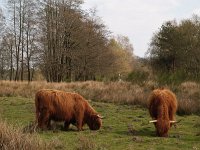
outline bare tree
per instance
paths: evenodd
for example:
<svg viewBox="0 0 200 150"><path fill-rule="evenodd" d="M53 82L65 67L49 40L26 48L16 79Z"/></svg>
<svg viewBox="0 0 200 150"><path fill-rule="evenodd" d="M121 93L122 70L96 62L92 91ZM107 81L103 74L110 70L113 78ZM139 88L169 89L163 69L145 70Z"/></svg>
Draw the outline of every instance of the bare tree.
<svg viewBox="0 0 200 150"><path fill-rule="evenodd" d="M15 50L14 57L15 62L13 67L15 70L15 75L14 80L24 80L25 74L27 74L27 75L26 79L31 80L31 73L30 71L32 58L34 53L33 50L36 50L37 37L36 37L38 29L38 25L37 19L38 19L37 15L38 9L36 8L37 2L38 1L32 0L9 0L8 3L10 7L9 9L12 15L11 19L12 25L13 26L9 26L9 27L13 33L14 37L14 44ZM25 71L25 67L27 68Z"/></svg>
<svg viewBox="0 0 200 150"><path fill-rule="evenodd" d="M114 50L114 46L112 47L108 38L109 34L110 34L101 20L96 14L95 10L87 12L81 9L82 0L48 0L46 1L42 0L38 1L34 0L9 0L9 8L11 15L9 23L8 30L5 30L4 41L3 40L4 46L2 49L2 58L6 56L9 65L3 64L4 68L1 70L9 70L9 80L26 80L31 81L34 73L34 69L39 66L48 82L56 82L78 80L93 80L105 77L111 72L113 73L118 68L128 68L127 62L129 58L127 54L132 48L127 37L122 38L121 42L117 43L119 49L126 49L126 52Z"/></svg>
<svg viewBox="0 0 200 150"><path fill-rule="evenodd" d="M81 21L81 16L79 11L77 10L79 1L66 1L61 1L63 2L57 1L49 0L45 6L44 20L42 25L43 27L43 34L47 36L45 38L44 36L43 45L44 43L43 64L43 71L48 81L52 81L59 82L65 78L66 78L66 76L71 79L72 65L72 60L74 56L74 52L73 52L75 48L79 44L75 41L74 32L80 32L79 25Z"/></svg>
<svg viewBox="0 0 200 150"><path fill-rule="evenodd" d="M3 31L5 26L5 17L4 17L2 9L0 7L0 33L1 35Z"/></svg>

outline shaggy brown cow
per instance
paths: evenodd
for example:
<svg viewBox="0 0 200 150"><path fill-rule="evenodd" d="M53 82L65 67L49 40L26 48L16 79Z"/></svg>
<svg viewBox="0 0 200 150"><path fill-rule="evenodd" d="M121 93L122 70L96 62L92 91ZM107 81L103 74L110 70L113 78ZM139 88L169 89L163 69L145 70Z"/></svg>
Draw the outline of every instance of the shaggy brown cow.
<svg viewBox="0 0 200 150"><path fill-rule="evenodd" d="M168 131L172 125L172 123L175 123L175 116L174 118L177 108L177 100L175 94L170 91L171 90L165 89L155 89L151 94L149 98L149 112L151 116L154 120L149 122L154 123L156 130L157 135L163 137L167 137L168 135Z"/></svg>
<svg viewBox="0 0 200 150"><path fill-rule="evenodd" d="M53 90L44 89L37 92L35 98L36 116L37 122L39 127L43 129L50 128L50 124L51 120L58 121L65 121L64 126L66 130L69 128L70 123L76 125L79 131L82 130L83 124L87 124L91 130L99 130L102 124L101 118L98 114L81 95L74 93L68 93L63 91Z"/></svg>

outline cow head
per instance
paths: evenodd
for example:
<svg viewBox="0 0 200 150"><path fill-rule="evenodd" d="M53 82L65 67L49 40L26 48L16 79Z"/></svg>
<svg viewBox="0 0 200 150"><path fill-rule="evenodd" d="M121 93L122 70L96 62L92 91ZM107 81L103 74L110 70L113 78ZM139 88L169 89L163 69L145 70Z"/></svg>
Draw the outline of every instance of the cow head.
<svg viewBox="0 0 200 150"><path fill-rule="evenodd" d="M167 137L168 135L168 131L173 123L176 123L176 121L165 120L163 119L160 119L156 120L149 121L150 123L154 123L154 124L156 128L156 132L158 136L163 137Z"/></svg>
<svg viewBox="0 0 200 150"><path fill-rule="evenodd" d="M155 123L156 131L157 135L161 137L167 137L168 135L168 131L170 127L170 122L166 120L161 119L157 119L159 120Z"/></svg>
<svg viewBox="0 0 200 150"><path fill-rule="evenodd" d="M97 114L92 114L90 117L89 122L88 120L88 125L91 130L99 130L102 124L102 120L100 119L104 118Z"/></svg>

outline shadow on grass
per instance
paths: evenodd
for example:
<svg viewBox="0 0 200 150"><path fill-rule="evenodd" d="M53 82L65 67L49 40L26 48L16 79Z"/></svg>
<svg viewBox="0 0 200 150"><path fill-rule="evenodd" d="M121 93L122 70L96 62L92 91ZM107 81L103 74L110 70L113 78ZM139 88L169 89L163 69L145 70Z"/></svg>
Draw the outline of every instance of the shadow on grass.
<svg viewBox="0 0 200 150"><path fill-rule="evenodd" d="M75 126L71 125L70 125L69 129L66 130L63 125L62 123L56 123L52 124L50 128L48 129L42 129L38 128L37 124L33 121L29 122L29 124L25 125L22 129L23 132L26 133L42 132L51 131L55 133L60 132L77 132L77 130Z"/></svg>
<svg viewBox="0 0 200 150"><path fill-rule="evenodd" d="M122 128L117 127L115 126L109 125L105 126L107 125L102 126L101 130L100 131L101 134L109 134L107 133L112 134L110 133L118 134L120 137L120 135L123 136L139 136L154 137L156 136L155 132L156 131L151 128L153 127L146 127L148 126L139 129L135 128L132 124L127 124L127 126Z"/></svg>
<svg viewBox="0 0 200 150"><path fill-rule="evenodd" d="M157 136L156 135L154 130L153 130L149 127L145 128L143 128L137 131L137 135L140 136L153 137Z"/></svg>
<svg viewBox="0 0 200 150"><path fill-rule="evenodd" d="M158 135L157 137L155 129L153 129L150 127L144 127L146 128L142 128L138 130L128 128L127 130L123 130L117 131L114 133L121 135L132 136L143 137L147 137L151 138L153 137L158 138ZM182 137L178 134L169 134L168 138L172 138L173 140L173 138L178 139Z"/></svg>

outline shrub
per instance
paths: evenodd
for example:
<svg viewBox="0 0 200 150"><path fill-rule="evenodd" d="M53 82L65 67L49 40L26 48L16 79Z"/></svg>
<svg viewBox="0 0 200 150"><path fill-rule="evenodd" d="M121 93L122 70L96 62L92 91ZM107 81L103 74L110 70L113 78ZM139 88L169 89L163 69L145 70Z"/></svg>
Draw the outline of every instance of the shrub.
<svg viewBox="0 0 200 150"><path fill-rule="evenodd" d="M183 82L187 80L185 79L187 79L185 74L183 72L179 71L178 73L178 71L174 73L165 73L167 72L163 73L158 73L157 78L157 82L158 80L159 84L164 84L165 86L165 84L169 85L173 84L174 85L178 85Z"/></svg>
<svg viewBox="0 0 200 150"><path fill-rule="evenodd" d="M149 74L148 72L144 71L137 70L132 72L128 75L127 80L127 81L137 84L141 85L148 80Z"/></svg>

